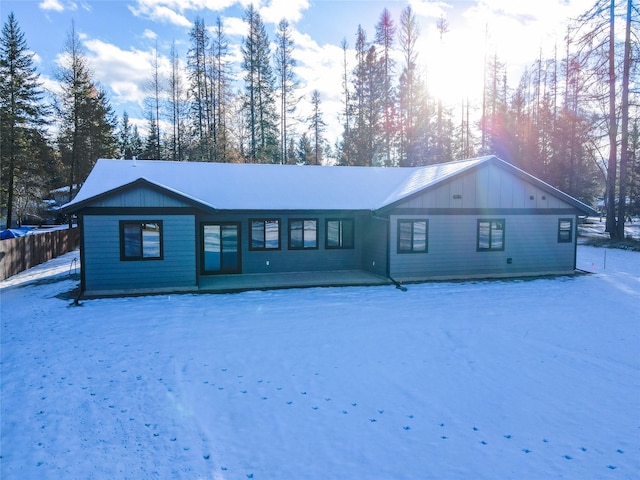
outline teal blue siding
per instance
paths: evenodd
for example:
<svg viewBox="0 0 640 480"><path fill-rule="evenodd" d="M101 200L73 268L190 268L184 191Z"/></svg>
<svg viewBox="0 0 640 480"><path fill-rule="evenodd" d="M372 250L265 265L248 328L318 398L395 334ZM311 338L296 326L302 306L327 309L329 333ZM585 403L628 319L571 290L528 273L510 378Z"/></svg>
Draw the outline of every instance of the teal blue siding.
<svg viewBox="0 0 640 480"><path fill-rule="evenodd" d="M206 222L239 222L241 230L241 248L242 274L261 273L273 273L315 271L350 270L361 270L363 266L363 256L366 227L369 214L302 213L284 212L254 212L247 214L224 214L198 217L198 236L201 237L201 223ZM280 219L280 249L263 251L249 250L250 235L249 228L249 219L268 219ZM288 237L289 219L302 219L318 219L318 249L288 249ZM329 219L343 218L354 218L354 248L342 249L325 249L326 226L325 222ZM198 246L200 256L201 241L199 237Z"/></svg>
<svg viewBox="0 0 640 480"><path fill-rule="evenodd" d="M193 215L152 215L84 215L83 220L84 250L84 276L86 293L133 292L137 290L166 290L196 287L195 219ZM119 224L120 220L161 220L163 224L163 260L120 261L120 237Z"/></svg>
<svg viewBox="0 0 640 480"><path fill-rule="evenodd" d="M390 226L390 251L391 277L400 280L414 280L448 278L459 278L572 273L575 268L575 233L571 243L558 243L558 219L569 217L565 215L501 215L500 218L505 220L505 251L477 251L477 220L485 218L498 218L494 216L458 215L440 215L424 216L429 222L428 240L429 244L429 252L424 254L397 254L397 219L402 218L417 218L417 215L405 216L392 215Z"/></svg>

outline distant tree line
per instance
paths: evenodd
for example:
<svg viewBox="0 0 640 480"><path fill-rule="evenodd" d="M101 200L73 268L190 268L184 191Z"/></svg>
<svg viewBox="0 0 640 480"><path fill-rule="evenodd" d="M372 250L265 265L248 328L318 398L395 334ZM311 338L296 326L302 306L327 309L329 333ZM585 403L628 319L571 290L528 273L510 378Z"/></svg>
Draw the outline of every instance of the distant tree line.
<svg viewBox="0 0 640 480"><path fill-rule="evenodd" d="M305 117L298 111L302 88L296 75L292 29L285 18L277 24L273 50L262 17L251 4L243 14L248 29L241 45L242 60L239 73L229 59L230 45L220 18L208 29L203 18L197 16L189 33L189 49L182 60L174 44L170 51L168 74L156 50L147 86L144 130L132 125L127 112L117 119L104 89L96 81L73 24L62 51L64 59L57 75L61 90L48 101L25 39L13 14L9 15L0 40L1 209L6 225L20 219L54 187L67 186L71 199L99 157L257 163L322 164L399 167L427 165L492 153L589 204L603 191L609 234L615 239L623 236L625 216L640 213L640 137L638 9L632 0L597 0L592 9L573 21L562 44L557 45L552 59L540 56L526 70L515 87L508 84L505 65L496 54L486 56L482 105L461 97L459 109L444 104L429 91L418 58L419 27L414 11L407 5L396 24L386 7L381 13L372 38L358 25L353 50L342 40L342 136L332 145L328 142L320 92L315 90L307 100L313 112ZM447 20L440 18L436 24L441 40L448 32ZM625 27L624 39L613 34L616 21ZM479 120L468 112L481 111Z"/></svg>

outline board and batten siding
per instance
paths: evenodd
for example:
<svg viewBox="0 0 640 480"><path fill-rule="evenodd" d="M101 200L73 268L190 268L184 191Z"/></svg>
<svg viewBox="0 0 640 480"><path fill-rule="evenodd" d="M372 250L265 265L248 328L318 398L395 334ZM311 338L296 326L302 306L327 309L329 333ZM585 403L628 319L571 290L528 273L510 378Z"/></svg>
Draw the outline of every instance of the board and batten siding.
<svg viewBox="0 0 640 480"><path fill-rule="evenodd" d="M575 216L561 215L495 215L489 216L467 215L434 215L428 216L406 215L392 215L390 227L390 273L393 278L404 281L430 279L490 277L573 273L575 267ZM428 253L397 253L397 235L398 219L414 219L423 218L428 220ZM503 219L505 223L504 251L477 251L478 219ZM572 242L558 243L558 223L560 218L573 218Z"/></svg>
<svg viewBox="0 0 640 480"><path fill-rule="evenodd" d="M415 196L402 204L401 208L436 208L465 209L474 208L549 209L566 208L570 206L558 198L495 165L485 164L479 168L441 184L420 195Z"/></svg>
<svg viewBox="0 0 640 480"><path fill-rule="evenodd" d="M102 199L99 199L92 203L92 207L106 207L110 208L129 207L159 207L163 208L174 207L190 207L187 203L183 202L177 198L172 197L147 187L137 187L132 189L119 192L117 195L113 195Z"/></svg>
<svg viewBox="0 0 640 480"><path fill-rule="evenodd" d="M153 213L148 215L83 215L84 254L83 265L84 270L85 290L87 294L106 294L111 293L161 290L168 291L179 289L193 289L196 285L195 219L193 215L158 215ZM163 260L120 261L120 220L163 221Z"/></svg>

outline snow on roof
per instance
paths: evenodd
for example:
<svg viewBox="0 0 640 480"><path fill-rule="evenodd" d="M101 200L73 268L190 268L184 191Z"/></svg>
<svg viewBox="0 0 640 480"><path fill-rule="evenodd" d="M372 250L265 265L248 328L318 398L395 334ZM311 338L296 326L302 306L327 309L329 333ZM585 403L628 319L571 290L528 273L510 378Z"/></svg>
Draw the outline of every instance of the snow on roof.
<svg viewBox="0 0 640 480"><path fill-rule="evenodd" d="M473 167L495 157L481 157L473 159L421 167L404 168L243 164L196 162L177 162L153 160L121 160L99 159L74 201L65 205L66 210L93 198L141 179L214 209L231 210L375 210L391 204L453 175Z"/></svg>

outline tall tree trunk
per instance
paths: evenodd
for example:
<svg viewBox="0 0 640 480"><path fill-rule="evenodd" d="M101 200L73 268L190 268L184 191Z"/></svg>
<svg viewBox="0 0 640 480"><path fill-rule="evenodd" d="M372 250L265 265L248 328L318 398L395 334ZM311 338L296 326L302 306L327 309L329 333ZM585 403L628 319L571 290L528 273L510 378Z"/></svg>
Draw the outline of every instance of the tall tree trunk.
<svg viewBox="0 0 640 480"><path fill-rule="evenodd" d="M624 239L624 231L626 210L626 206L629 146L629 84L631 57L631 24L632 0L627 0L626 29L623 68L621 105L621 141L618 209L617 235L618 239Z"/></svg>
<svg viewBox="0 0 640 480"><path fill-rule="evenodd" d="M609 154L607 170L606 195L606 230L609 234L612 240L618 240L618 235L616 220L615 193L617 171L617 126L615 96L615 38L614 33L615 11L615 0L611 0L610 6L609 47L608 63L609 87Z"/></svg>

